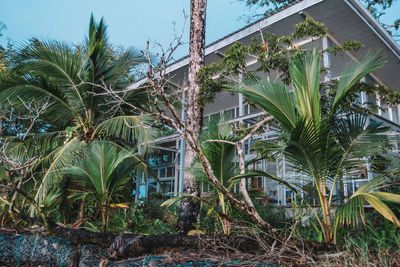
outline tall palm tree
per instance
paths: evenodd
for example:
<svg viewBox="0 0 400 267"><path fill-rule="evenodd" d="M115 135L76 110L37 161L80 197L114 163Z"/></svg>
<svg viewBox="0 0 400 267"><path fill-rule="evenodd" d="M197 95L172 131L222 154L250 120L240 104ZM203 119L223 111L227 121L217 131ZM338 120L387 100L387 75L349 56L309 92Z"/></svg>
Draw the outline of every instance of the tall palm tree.
<svg viewBox="0 0 400 267"><path fill-rule="evenodd" d="M363 77L381 67L384 63L382 55L369 53L358 62L347 65L339 79L333 103L325 115L321 110L320 93L320 52L315 49L296 59L290 66L290 72L292 79L293 90L280 81L268 81L256 79L244 82L240 87L233 90L241 93L250 100L275 118L282 130L282 137L284 141L277 146L264 142L265 154L277 153L284 156L292 169L309 177L317 192L319 205L322 212L322 219L317 215L317 211L312 209L318 221L326 242L332 242L336 236L336 228L339 223L357 223L359 214L363 215L363 198L386 218L400 226L398 219L383 201L400 202L400 196L388 193L374 192L387 182L389 175L378 176L365 184L351 196L349 201L339 208L335 219L332 218L332 206L335 187L339 180L346 176L352 176L355 170L365 163L369 156L385 154L389 137L383 133L387 130L377 123L367 124L368 119L365 115L349 112L345 114L339 114L339 108L341 103ZM264 176L274 176L266 172Z"/></svg>
<svg viewBox="0 0 400 267"><path fill-rule="evenodd" d="M44 155L40 167L44 172L34 198L40 203L44 200L50 187L61 180L59 170L71 162L74 154L87 144L100 137L129 145L138 145L145 144L154 135L149 125L151 119L135 114L126 114L123 106L114 108L111 113L103 86L116 90L123 89L129 82L129 75L135 67L144 62L144 58L132 48L116 54L107 39L107 27L102 19L97 24L92 14L90 19L89 33L83 46L77 47L72 47L64 42L32 40L29 44L19 50L17 63L13 70L12 78L0 81L0 105L11 101L16 109L33 101L41 102L45 99L50 101L50 105L41 116L44 127L26 137L24 142L40 148ZM132 91L128 97L132 104L141 108L146 102L141 91ZM17 137L12 137L17 144L21 138Z"/></svg>
<svg viewBox="0 0 400 267"><path fill-rule="evenodd" d="M75 182L83 187L84 191L75 192L75 197L78 193L82 198L91 195L101 210L104 228L104 232L107 232L108 223L111 207L120 205L122 201L127 200L131 196L132 188L127 187L127 183L131 180L132 169L137 169L143 166L142 162L136 153L125 149L113 143L104 141L95 141L90 144L83 152L81 156L77 157L70 166L66 166L63 170L66 174L70 175Z"/></svg>

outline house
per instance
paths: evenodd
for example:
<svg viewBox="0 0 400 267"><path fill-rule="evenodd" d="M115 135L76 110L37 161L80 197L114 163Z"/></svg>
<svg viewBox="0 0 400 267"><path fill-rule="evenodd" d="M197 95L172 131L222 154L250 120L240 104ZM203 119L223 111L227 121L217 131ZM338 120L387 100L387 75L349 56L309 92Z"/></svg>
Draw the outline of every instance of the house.
<svg viewBox="0 0 400 267"><path fill-rule="evenodd" d="M323 49L337 45L349 40L361 41L364 45L358 52L347 52L343 55L336 56L328 54L324 54L321 64L330 69L329 74L323 79L327 80L337 78L348 61L355 60L371 49L378 49L387 55L387 63L380 69L368 77L371 81L375 81L394 91L400 91L400 47L358 0L302 0L285 7L271 15L261 19L208 45L205 51L207 64L220 60L225 51L236 42L240 42L247 46L254 37L260 37L260 31L266 31L274 33L279 36L288 35L293 31L293 25L303 21L308 17L325 24L328 32L327 36L319 40L305 39L300 41L295 45L303 46L313 42ZM185 141L175 136L167 136L160 139L154 147L156 153L149 159L158 177L158 181L151 176L137 184L136 191L136 198L148 196L155 192L166 194L170 192L182 192L183 186L183 159L185 147ZM223 92L217 95L214 102L206 105L204 109L204 119L210 118L222 112L229 114L231 123L238 122L251 124L254 119L263 114L260 110L254 108L245 103L243 95ZM253 187L260 188L266 193L270 202L280 205L286 205L292 197L292 192L285 187L263 177L254 177L249 184ZM361 103L374 102L381 108L373 119L379 120L392 127L394 131L400 131L400 106L388 107L384 100L377 97L368 97L364 94L360 94ZM189 57L184 57L168 67L167 72L173 76L175 83L185 88ZM255 166L250 167L266 170L290 179L294 175L286 167L285 160L279 162L257 162ZM373 173L367 167L359 172L359 179L346 185L345 192L352 192L365 181L373 177ZM257 60L248 56L246 65L248 69L257 69ZM250 149L255 140L250 140L246 147L246 157L250 159L253 155ZM274 131L270 132L255 138L274 138ZM208 191L204 187L202 191Z"/></svg>

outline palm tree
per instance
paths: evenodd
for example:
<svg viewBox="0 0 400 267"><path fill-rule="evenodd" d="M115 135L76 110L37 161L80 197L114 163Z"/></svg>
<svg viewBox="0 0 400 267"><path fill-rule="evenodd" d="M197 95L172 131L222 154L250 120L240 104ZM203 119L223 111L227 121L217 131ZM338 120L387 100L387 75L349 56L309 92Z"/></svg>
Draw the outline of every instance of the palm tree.
<svg viewBox="0 0 400 267"><path fill-rule="evenodd" d="M326 114L321 111L320 92L320 52L315 49L298 58L290 66L290 72L292 79L293 91L281 81L268 81L257 79L247 81L233 91L240 92L252 102L273 116L280 126L283 140L279 145L272 145L264 141L264 155L275 153L284 156L292 169L310 178L317 192L319 205L322 211L322 221L312 208L326 242L332 242L336 236L336 230L339 223L346 224L357 223L359 214L363 215L363 198L386 218L400 226L398 219L383 201L400 202L400 195L375 191L380 188L388 181L390 175L384 175L374 178L358 189L348 202L341 206L336 213L335 220L331 215L331 208L334 201L333 197L336 184L347 175L351 177L355 170L365 163L369 156L380 155L386 153L386 145L389 141L387 135L383 134L386 130L378 123L367 124L367 116L349 111L347 114L339 114L339 107L344 99L355 87L361 78L381 67L384 63L381 55L369 53L358 62L347 65L339 80L333 102ZM264 176L273 176L266 172Z"/></svg>
<svg viewBox="0 0 400 267"><path fill-rule="evenodd" d="M94 200L100 208L104 227L104 232L107 232L108 222L111 207L122 206L120 202L130 198L132 190L127 185L131 179L132 170L137 170L145 166L136 153L125 149L111 142L103 141L94 141L84 151L80 157L78 157L73 161L71 166L67 166L62 170L72 177L73 181L82 186L83 190L75 193L75 198L78 194L80 198L84 198L89 195L92 195Z"/></svg>
<svg viewBox="0 0 400 267"><path fill-rule="evenodd" d="M200 138L202 145L201 147L204 154L210 162L213 171L216 176L222 185L232 191L236 181L232 181L231 178L235 177L240 172L234 160L235 158L236 147L231 143L227 143L236 141L237 137L232 134L232 130L229 123L226 120L218 118L209 122L206 129L201 133ZM204 173L201 165L198 161L192 168L192 172L193 176L198 178L203 184L203 186L210 186L211 192L215 192L217 199L209 199L208 202L211 202L210 210L214 211L221 223L225 234L230 234L230 223L229 218L231 214L231 209L230 204L222 193L212 184ZM218 208L211 204L216 200L218 200L220 212L217 212ZM215 142L215 140L227 141L229 142Z"/></svg>
<svg viewBox="0 0 400 267"><path fill-rule="evenodd" d="M21 108L24 103L37 102L49 99L50 105L41 116L43 127L36 132L26 137L24 142L40 148L44 156L40 163L40 170L45 170L35 194L35 198L39 204L43 201L51 186L59 182L62 176L59 171L65 166L71 163L74 154L87 144L101 137L129 146L145 144L154 134L149 126L150 118L141 116L137 114L126 114L124 106L113 107L110 113L110 107L107 103L107 97L104 93L104 86L116 90L124 89L129 82L129 75L135 67L144 62L144 58L132 48L117 54L107 41L107 27L102 19L97 24L92 15L90 19L89 34L84 45L80 47L72 47L63 42L34 40L18 51L18 61L13 69L13 74L12 78L0 80L0 105L11 101L16 109ZM140 91L132 91L128 97L133 106L140 107L147 104ZM14 137L3 137L3 139L14 139L15 144L21 140L18 136Z"/></svg>
<svg viewBox="0 0 400 267"><path fill-rule="evenodd" d="M234 160L236 147L232 143L238 138L232 134L230 124L225 120L219 117L213 119L206 124L206 129L203 130L200 136L201 146L202 151L209 161L215 175L221 183L231 191L236 181L231 181L239 172ZM195 201L202 201L205 205L209 207L208 214L214 214L220 222L225 234L230 234L230 221L231 209L229 201L227 201L225 196L210 182L204 171L200 162L196 161L187 171L197 179L196 181L202 184L203 188L208 187L209 191L216 194L206 199L183 193L180 196L166 200L161 206L169 206L183 199L189 198ZM218 203L217 207L214 203Z"/></svg>

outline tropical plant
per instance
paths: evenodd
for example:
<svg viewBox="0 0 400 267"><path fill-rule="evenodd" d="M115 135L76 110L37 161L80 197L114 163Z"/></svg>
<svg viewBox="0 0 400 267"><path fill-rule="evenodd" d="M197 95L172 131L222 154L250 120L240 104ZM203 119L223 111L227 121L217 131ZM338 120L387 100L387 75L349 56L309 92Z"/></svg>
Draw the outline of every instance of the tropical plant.
<svg viewBox="0 0 400 267"><path fill-rule="evenodd" d="M83 151L82 155L73 160L72 165L63 168L63 172L71 176L74 181L83 187L82 190L77 190L69 197L74 198L83 199L90 194L97 204L101 211L104 229L106 233L108 224L111 208L126 207L123 201L127 201L131 198L132 188L127 185L132 179L131 175L133 171L145 168L146 166L136 152L130 151L119 146L114 143L106 141L94 141Z"/></svg>
<svg viewBox="0 0 400 267"><path fill-rule="evenodd" d="M230 190L232 190L234 185L235 185L231 178L235 177L239 172L234 160L235 156L235 145L231 144L237 139L232 133L230 124L219 116L211 120L206 124L206 129L203 130L200 136L201 148L204 154L210 162L213 171L220 183ZM208 179L203 170L200 162L195 162L187 171L197 178L198 182L202 184L203 188L207 188L207 190L202 190L210 193L207 199L194 197L188 194L183 194L180 196L167 200L162 204L169 206L184 198L194 198L199 201L202 201L208 208L208 214L214 214L219 221L225 234L230 234L230 219L231 207L229 202L225 197ZM214 141L219 140L219 142Z"/></svg>
<svg viewBox="0 0 400 267"><path fill-rule="evenodd" d="M232 91L240 92L252 102L273 116L281 128L281 143L273 144L264 141L260 145L263 149L263 156L272 155L284 155L288 163L293 170L309 178L317 191L318 199L322 213L322 220L318 215L316 210L312 209L326 242L332 242L336 233L334 223L358 223L358 215L363 216L363 199L367 202L386 218L400 226L397 219L385 203L386 201L400 203L400 196L395 194L374 192L386 183L389 175L379 176L369 181L357 190L347 203L340 207L334 220L331 215L334 202L335 189L338 183L346 177L354 177L354 173L366 162L369 156L386 154L390 137L386 133L387 129L380 124L372 121L368 124L368 116L349 111L345 114L339 112L341 103L363 77L376 70L384 64L384 60L380 54L369 53L361 59L358 63L354 62L346 66L339 80L333 102L327 112L322 112L320 97L320 53L316 48L293 60L290 66L293 90L282 82L278 80L268 81L261 79L253 79L245 81Z"/></svg>
<svg viewBox="0 0 400 267"><path fill-rule="evenodd" d="M40 117L41 125L36 132L31 132L23 142L31 145L43 153L44 157L38 164L37 173L43 173L40 177L39 185L35 190L35 198L38 203L42 203L50 189L56 185L62 177L59 170L71 163L76 153L92 141L100 138L109 140L129 146L146 144L153 135L152 129L148 126L150 122L150 118L131 113L126 114L124 106L109 107L104 88L112 88L117 91L125 88L130 81L129 75L135 67L144 62L144 58L139 53L132 49L116 53L108 42L107 35L107 27L102 18L98 24L91 15L88 36L83 46L73 47L63 42L32 40L18 51L15 66L12 70L12 75L0 80L0 105L12 102L15 109L22 108L26 102L49 100L50 104ZM147 105L139 89L129 93L127 97L132 105L137 107ZM2 140L12 140L16 147L22 142L20 136L2 137Z"/></svg>

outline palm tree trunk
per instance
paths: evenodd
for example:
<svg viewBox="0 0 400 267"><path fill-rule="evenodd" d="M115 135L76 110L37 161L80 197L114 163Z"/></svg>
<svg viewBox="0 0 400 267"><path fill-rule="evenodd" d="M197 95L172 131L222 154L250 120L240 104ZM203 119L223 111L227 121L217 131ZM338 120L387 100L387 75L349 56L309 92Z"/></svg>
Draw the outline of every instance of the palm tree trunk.
<svg viewBox="0 0 400 267"><path fill-rule="evenodd" d="M325 240L327 243L331 243L333 241L332 230L332 226L330 212L330 208L328 203L328 199L325 193L322 198L323 202L322 204L323 208L324 225L324 229L323 229Z"/></svg>
<svg viewBox="0 0 400 267"><path fill-rule="evenodd" d="M108 207L104 207L103 210L102 214L104 227L103 229L104 233L107 233L108 227L109 211Z"/></svg>
<svg viewBox="0 0 400 267"><path fill-rule="evenodd" d="M189 87L187 96L186 115L187 130L194 134L188 138L198 139L202 128L203 108L196 102L200 94L200 88L197 77L200 68L204 66L205 28L206 0L191 0L190 33L189 71L188 76ZM187 198L181 201L181 210L178 222L178 225L183 232L187 232L193 228L193 224L196 220L200 210L200 203L194 201L191 199ZM195 177L188 173L185 173L184 178L184 186L183 191L194 196L200 197L200 189ZM193 163L196 157L196 153L192 147L188 145L185 152L185 167L190 167Z"/></svg>
<svg viewBox="0 0 400 267"><path fill-rule="evenodd" d="M338 188L340 200L340 205L344 204L345 202L344 185L343 178L343 174L341 174L339 178L338 184L339 190Z"/></svg>
<svg viewBox="0 0 400 267"><path fill-rule="evenodd" d="M80 207L78 215L77 222L78 222L84 219L85 213L85 205L86 203L85 199L82 199L80 205Z"/></svg>

